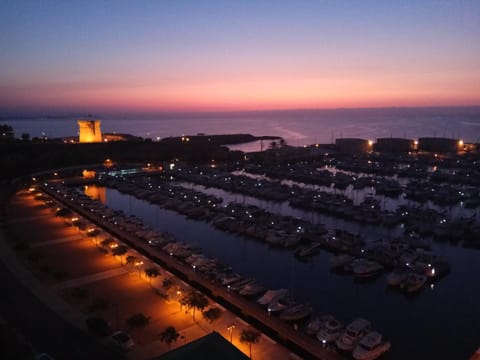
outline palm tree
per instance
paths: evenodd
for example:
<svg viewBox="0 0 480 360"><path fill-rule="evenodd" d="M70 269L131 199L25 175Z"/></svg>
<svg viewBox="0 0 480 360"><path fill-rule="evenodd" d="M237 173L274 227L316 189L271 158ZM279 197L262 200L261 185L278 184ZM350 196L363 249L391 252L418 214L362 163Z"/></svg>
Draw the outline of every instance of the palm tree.
<svg viewBox="0 0 480 360"><path fill-rule="evenodd" d="M114 239L112 238L106 238L100 242L100 245L105 248L107 248L111 246L111 245L115 243Z"/></svg>
<svg viewBox="0 0 480 360"><path fill-rule="evenodd" d="M245 343L249 345L250 359L252 359L252 346L253 344L257 344L259 342L260 334L260 333L252 329L243 329L240 336L240 342Z"/></svg>
<svg viewBox="0 0 480 360"><path fill-rule="evenodd" d="M113 257L120 256L121 264L122 266L123 264L123 255L125 255L127 253L128 249L128 247L124 245L120 245L112 249L112 254L115 256Z"/></svg>
<svg viewBox="0 0 480 360"><path fill-rule="evenodd" d="M168 346L170 351L171 347L171 344L177 341L180 335L176 329L172 326L168 326L161 334L160 332L160 342L165 342Z"/></svg>
<svg viewBox="0 0 480 360"><path fill-rule="evenodd" d="M197 309L201 311L202 310L206 307L208 306L208 300L206 296L202 293L197 291L191 290L181 302L188 306L188 307L193 308L193 321L195 321L195 310Z"/></svg>
<svg viewBox="0 0 480 360"><path fill-rule="evenodd" d="M160 275L160 271L155 267L152 267L145 269L145 273L148 278L149 278L149 283L151 287L151 285L152 278L154 278Z"/></svg>
<svg viewBox="0 0 480 360"><path fill-rule="evenodd" d="M217 320L222 316L222 312L220 308L216 307L212 307L212 308L202 312L203 317L210 323L212 323Z"/></svg>
<svg viewBox="0 0 480 360"><path fill-rule="evenodd" d="M137 261L137 257L133 255L129 255L127 256L126 257L126 265L130 264L133 267L136 261Z"/></svg>

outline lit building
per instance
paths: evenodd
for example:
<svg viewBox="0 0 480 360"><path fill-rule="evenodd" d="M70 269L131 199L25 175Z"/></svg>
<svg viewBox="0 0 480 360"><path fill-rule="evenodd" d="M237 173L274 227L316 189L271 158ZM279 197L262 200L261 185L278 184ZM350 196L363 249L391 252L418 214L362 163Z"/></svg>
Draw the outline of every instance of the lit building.
<svg viewBox="0 0 480 360"><path fill-rule="evenodd" d="M78 120L79 130L79 143L83 143L102 142L102 136L100 126L101 121L97 120Z"/></svg>

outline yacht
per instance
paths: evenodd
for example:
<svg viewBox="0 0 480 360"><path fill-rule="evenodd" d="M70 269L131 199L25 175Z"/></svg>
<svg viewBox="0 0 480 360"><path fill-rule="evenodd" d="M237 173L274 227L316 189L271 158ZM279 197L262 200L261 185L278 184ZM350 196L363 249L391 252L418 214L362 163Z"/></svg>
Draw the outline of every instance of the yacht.
<svg viewBox="0 0 480 360"><path fill-rule="evenodd" d="M280 319L286 321L297 321L305 318L309 316L312 310L311 306L307 304L297 304L282 311L279 316Z"/></svg>
<svg viewBox="0 0 480 360"><path fill-rule="evenodd" d="M336 340L336 344L339 349L345 351L352 351L363 336L367 334L370 330L371 325L369 321L362 318L357 318L348 325L342 333Z"/></svg>
<svg viewBox="0 0 480 360"><path fill-rule="evenodd" d="M323 315L325 316L316 317L309 321L305 327L305 333L310 336L312 336L318 333L325 325L327 321L335 319L330 315Z"/></svg>
<svg viewBox="0 0 480 360"><path fill-rule="evenodd" d="M354 348L353 353L353 358L357 360L372 360L376 359L389 350L391 346L390 342L384 339L380 333L374 331L369 333L361 339L358 345Z"/></svg>
<svg viewBox="0 0 480 360"><path fill-rule="evenodd" d="M273 302L275 302L284 297L287 295L288 291L287 289L280 289L276 290L269 290L261 297L256 301L261 305L266 306L272 303Z"/></svg>
<svg viewBox="0 0 480 360"><path fill-rule="evenodd" d="M265 292L265 287L259 283L254 281L245 285L239 292L240 295L247 296L254 296L259 295Z"/></svg>
<svg viewBox="0 0 480 360"><path fill-rule="evenodd" d="M317 339L325 345L326 344L334 342L340 335L343 328L343 324L337 320L335 319L331 319L325 323L325 325L317 334Z"/></svg>

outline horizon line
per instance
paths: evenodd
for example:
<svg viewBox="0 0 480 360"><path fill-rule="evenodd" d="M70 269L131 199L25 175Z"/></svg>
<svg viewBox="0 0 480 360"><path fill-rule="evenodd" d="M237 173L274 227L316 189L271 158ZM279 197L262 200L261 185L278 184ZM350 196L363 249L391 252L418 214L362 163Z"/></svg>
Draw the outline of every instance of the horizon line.
<svg viewBox="0 0 480 360"><path fill-rule="evenodd" d="M400 109L432 109L475 108L480 108L480 102L479 104L451 105L403 105L381 106L353 107L332 107L310 108L287 108L283 109L279 108L264 109L234 110L207 110L203 109L195 110L182 110L178 109L172 110L121 110L123 109L96 110L88 112L78 109L79 110L51 109L47 110L21 109L0 109L0 117L12 114L24 114L24 116L33 115L40 115L47 116L52 115L67 114L72 115L81 114L87 118L90 114L92 118L98 116L93 114L132 114L142 114L146 115L165 114L230 114L253 113L285 112L308 111L328 111L351 110L377 110Z"/></svg>

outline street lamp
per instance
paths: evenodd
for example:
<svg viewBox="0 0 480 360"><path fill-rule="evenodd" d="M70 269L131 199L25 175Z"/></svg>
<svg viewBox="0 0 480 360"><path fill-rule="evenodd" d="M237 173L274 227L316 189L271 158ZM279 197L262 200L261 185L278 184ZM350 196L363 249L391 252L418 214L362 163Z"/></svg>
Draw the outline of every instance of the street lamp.
<svg viewBox="0 0 480 360"><path fill-rule="evenodd" d="M135 267L138 267L138 273L140 279L141 277L141 266L143 265L143 261L139 261L135 263Z"/></svg>
<svg viewBox="0 0 480 360"><path fill-rule="evenodd" d="M230 335L230 341L232 344L233 336L233 329L236 327L234 326L236 325L232 324L228 326L227 329L229 331Z"/></svg>

